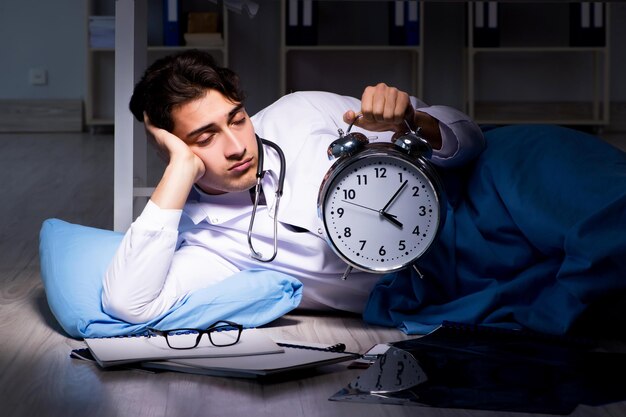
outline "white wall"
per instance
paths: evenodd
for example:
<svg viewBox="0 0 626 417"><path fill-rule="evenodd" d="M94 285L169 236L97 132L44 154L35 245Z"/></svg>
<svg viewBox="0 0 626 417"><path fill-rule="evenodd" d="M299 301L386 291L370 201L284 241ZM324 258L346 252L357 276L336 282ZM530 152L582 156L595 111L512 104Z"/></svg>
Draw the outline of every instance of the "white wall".
<svg viewBox="0 0 626 417"><path fill-rule="evenodd" d="M85 2L81 0L0 0L0 99L75 98L83 98L85 88L85 73L84 69L86 41L85 32ZM34 86L29 84L29 71L33 67L47 70L48 84L43 86Z"/></svg>

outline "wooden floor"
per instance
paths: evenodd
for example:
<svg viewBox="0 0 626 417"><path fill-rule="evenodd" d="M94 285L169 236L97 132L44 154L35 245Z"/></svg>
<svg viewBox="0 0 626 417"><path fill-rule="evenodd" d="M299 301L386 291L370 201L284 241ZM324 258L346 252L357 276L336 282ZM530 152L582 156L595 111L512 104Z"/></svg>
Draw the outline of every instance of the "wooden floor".
<svg viewBox="0 0 626 417"><path fill-rule="evenodd" d="M51 416L251 416L403 416L413 415L436 416L521 416L525 414L331 402L327 399L356 377L360 371L348 369L342 364L323 369L318 373L300 378L269 383L174 373L153 374L136 371L102 371L92 364L68 358L71 349L84 346L81 341L68 338L57 324L48 307L39 274L38 233L43 219L57 217L72 222L102 228L112 228L112 197L113 159L112 137L83 134L2 134L0 138L0 176L2 195L0 206L0 373L0 415L9 417L26 416L46 417ZM368 327L357 317L346 317L291 314L267 326L264 331L282 338L331 343L344 342L349 350L363 352L375 343L405 339L399 330ZM579 406L573 416L626 416L626 401L597 407ZM615 144L624 144L623 138L614 139Z"/></svg>

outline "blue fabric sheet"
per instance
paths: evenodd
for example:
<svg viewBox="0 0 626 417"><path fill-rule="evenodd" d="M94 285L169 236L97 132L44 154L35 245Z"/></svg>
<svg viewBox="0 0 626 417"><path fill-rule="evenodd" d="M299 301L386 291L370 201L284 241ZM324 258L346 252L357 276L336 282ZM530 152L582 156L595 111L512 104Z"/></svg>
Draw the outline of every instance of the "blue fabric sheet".
<svg viewBox="0 0 626 417"><path fill-rule="evenodd" d="M439 240L418 265L425 278L421 280L414 271L404 271L384 276L373 290L364 314L365 320L375 324L398 327L409 334L430 332L444 320L476 324L481 323L512 327L523 327L554 334L565 334L588 308L608 298L625 301L626 277L626 154L591 135L559 126L520 125L496 128L485 133L487 148L473 166L454 172L442 172L450 201L445 225Z"/></svg>
<svg viewBox="0 0 626 417"><path fill-rule="evenodd" d="M41 275L50 309L64 330L74 338L116 336L143 333L148 326L164 329L185 327L204 328L219 320L225 319L235 321L247 327L256 327L267 323L298 307L302 294L302 284L296 279L281 273L264 270L250 270L240 272L213 286L193 292L160 317L143 324L130 324L108 316L101 308L102 277L122 238L122 234L110 231L73 224L57 219L48 219L43 223L40 233L40 249Z"/></svg>

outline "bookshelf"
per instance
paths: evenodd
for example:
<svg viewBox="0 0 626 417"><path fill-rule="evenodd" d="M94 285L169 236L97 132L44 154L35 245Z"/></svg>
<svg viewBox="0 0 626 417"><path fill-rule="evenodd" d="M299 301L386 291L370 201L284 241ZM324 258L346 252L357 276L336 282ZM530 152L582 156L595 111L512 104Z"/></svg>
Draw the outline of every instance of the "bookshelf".
<svg viewBox="0 0 626 417"><path fill-rule="evenodd" d="M92 129L99 126L110 126L114 125L115 55L115 48L110 38L94 40L90 35L94 26L89 24L95 20L104 25L110 24L114 25L115 19L115 0L88 0L86 9L85 28L87 40L86 69L85 123L87 127ZM146 61L148 65L158 59L169 54L188 48L196 48L209 51L224 66L228 65L229 58L228 53L229 38L228 31L228 15L224 6L218 6L208 1L193 0L178 0L180 7L178 14L181 31L186 31L186 20L190 12L216 13L217 17L217 30L222 34L221 39L199 40L200 44L186 45L182 35L180 45L165 45L164 12L164 1L147 1L147 40Z"/></svg>
<svg viewBox="0 0 626 417"><path fill-rule="evenodd" d="M299 90L324 90L359 97L365 86L386 82L420 97L422 92L423 64L423 1L409 0L401 2L377 1L319 1L281 0L280 95Z"/></svg>
<svg viewBox="0 0 626 417"><path fill-rule="evenodd" d="M609 124L609 71L610 63L609 20L610 4L597 2L527 4L512 2L481 1L468 3L467 46L465 53L465 85L466 111L477 123L485 124L546 123L568 125L602 126Z"/></svg>

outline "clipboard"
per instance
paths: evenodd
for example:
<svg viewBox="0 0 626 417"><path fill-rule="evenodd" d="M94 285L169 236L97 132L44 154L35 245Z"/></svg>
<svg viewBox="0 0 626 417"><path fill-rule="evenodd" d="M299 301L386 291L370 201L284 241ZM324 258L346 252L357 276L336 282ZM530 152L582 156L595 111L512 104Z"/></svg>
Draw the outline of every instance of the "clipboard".
<svg viewBox="0 0 626 417"><path fill-rule="evenodd" d="M526 331L446 322L434 331L423 337L392 343L390 349L356 379L332 396L330 400L339 401L465 409L472 409L551 414L569 414L580 404L596 406L626 400L626 391L621 384L612 382L621 380L626 372L626 354L599 350L593 341L548 335Z"/></svg>

